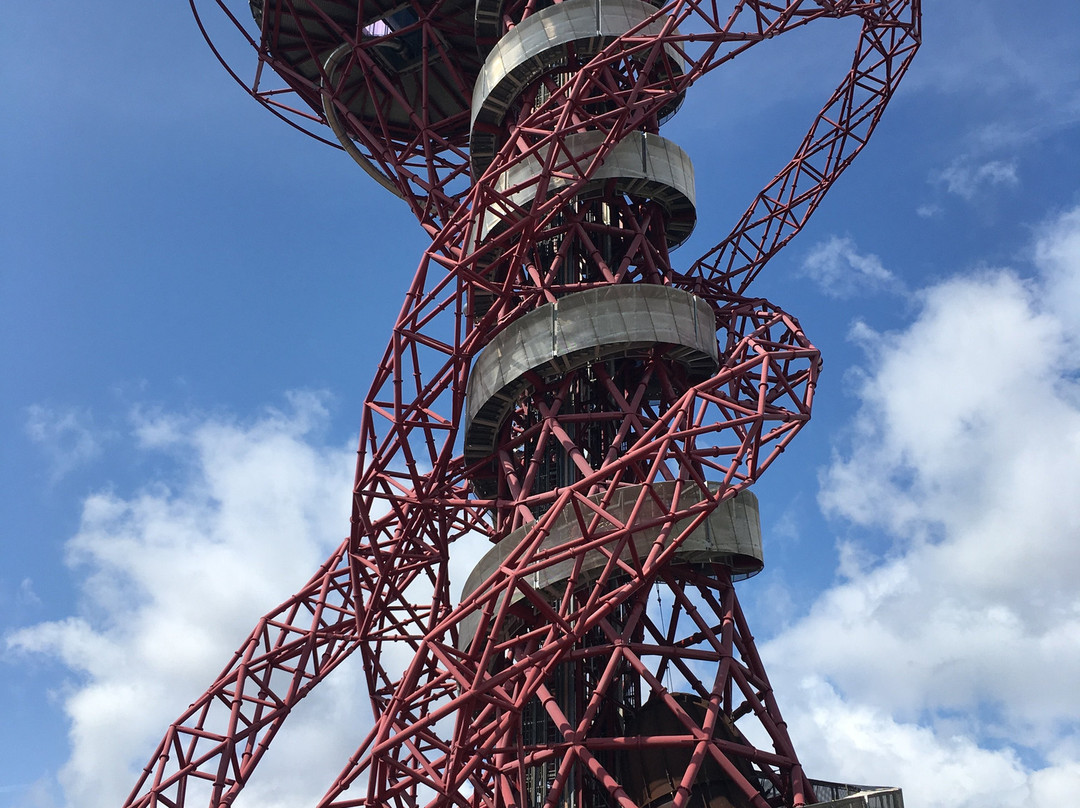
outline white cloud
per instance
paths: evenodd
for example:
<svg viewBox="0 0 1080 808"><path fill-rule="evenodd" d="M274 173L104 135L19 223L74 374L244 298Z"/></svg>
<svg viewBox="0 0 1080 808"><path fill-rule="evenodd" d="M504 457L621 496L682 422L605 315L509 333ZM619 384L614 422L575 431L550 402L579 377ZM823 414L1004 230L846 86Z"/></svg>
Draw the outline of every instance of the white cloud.
<svg viewBox="0 0 1080 808"><path fill-rule="evenodd" d="M765 647L771 676L782 694L794 687L799 701L784 707L823 774L904 785L911 805L936 806L986 805L1028 807L1071 803L1080 784L1080 704L1075 695L1080 675L1080 512L1074 501L1080 486L1080 355L1075 351L1080 334L1080 208L1043 227L1034 251L1035 278L1026 281L1005 269L946 281L923 292L921 313L910 327L899 333L870 335L864 325L858 332L873 361L860 387L861 407L848 448L838 454L822 476L821 505L828 514L847 520L858 532L882 533L893 541L886 551L849 538L839 582L821 596L808 615ZM807 684L805 670L822 677Z"/></svg>
<svg viewBox="0 0 1080 808"><path fill-rule="evenodd" d="M798 739L801 759L808 772L827 771L827 779L871 785L901 785L906 804L914 806L947 806L951 808L981 808L990 804L998 808L1026 806L1027 774L1014 751L1007 749L994 750L983 748L964 735L941 732L898 721L883 710L846 700L819 677L807 677L793 690L808 707L792 720L792 732Z"/></svg>
<svg viewBox="0 0 1080 808"><path fill-rule="evenodd" d="M847 237L832 236L827 240L815 245L804 260L801 272L819 285L826 294L835 297L846 298L862 292L895 289L899 288L899 282L876 255L859 253L853 240Z"/></svg>
<svg viewBox="0 0 1080 808"><path fill-rule="evenodd" d="M120 805L168 724L209 685L259 618L302 585L347 533L353 454L348 448L321 445L312 432L326 423L326 411L319 396L292 395L287 411L269 411L248 423L220 417L136 414L134 432L141 451L166 452L179 462L173 476L126 496L100 491L85 499L80 527L67 546L68 561L82 580L80 614L24 629L6 638L11 649L56 657L75 673L61 695L70 723L71 756L60 775L68 805ZM290 754L274 753L279 765L262 768L249 789L262 806L296 804L320 797L362 737L369 707L359 690L361 677L339 669L290 719L276 744Z"/></svg>
<svg viewBox="0 0 1080 808"><path fill-rule="evenodd" d="M20 583L15 598L16 605L24 607L32 607L41 605L41 600L35 590L33 582L30 578L24 578Z"/></svg>
<svg viewBox="0 0 1080 808"><path fill-rule="evenodd" d="M1019 183L1016 164L1011 161L993 160L976 164L969 158L960 158L940 172L937 179L944 184L948 192L959 196L968 201L974 200L977 195L986 193L990 189L996 187L1016 187Z"/></svg>
<svg viewBox="0 0 1080 808"><path fill-rule="evenodd" d="M54 409L41 405L32 405L27 410L26 432L30 438L42 448L51 466L50 475L54 484L75 468L97 457L101 450L100 440L92 425L92 419L88 411L72 408Z"/></svg>
<svg viewBox="0 0 1080 808"><path fill-rule="evenodd" d="M1080 207L1063 214L1041 228L1035 250L1035 259L1040 267L1045 293L1043 297L1047 307L1065 323L1080 323L1080 272L1076 271L1077 257L1080 253ZM1073 328L1065 335L1074 339L1080 329ZM1072 353L1079 347L1071 343L1067 348Z"/></svg>

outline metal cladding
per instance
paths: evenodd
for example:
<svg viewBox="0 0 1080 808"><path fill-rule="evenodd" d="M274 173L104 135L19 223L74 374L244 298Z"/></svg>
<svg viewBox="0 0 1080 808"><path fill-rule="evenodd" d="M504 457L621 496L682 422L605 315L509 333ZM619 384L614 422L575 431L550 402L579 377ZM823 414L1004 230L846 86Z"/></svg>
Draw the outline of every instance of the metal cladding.
<svg viewBox="0 0 1080 808"><path fill-rule="evenodd" d="M604 509L611 517L597 526L597 532L617 533L627 521L632 509L641 508L636 521L641 525L622 552L627 561L632 554L647 554L654 545L660 548L673 548L673 563L700 565L721 564L731 569L733 580L744 579L757 574L764 566L758 500L749 490L725 501L676 544L672 542L696 516L689 514L673 525L667 524L665 508L642 486L627 486L617 490ZM573 554L566 552L568 546L579 540L581 531L571 513L564 512L551 524L543 542L532 554L536 560L529 574L528 585L541 594L558 595L571 577L575 577L574 586L582 586L599 576L610 559L601 549L591 550L578 562ZM462 597L466 597L484 585L529 534L534 525L530 523L506 536L476 564L463 586ZM466 650L473 641L480 615L474 613L461 622L457 642L458 649ZM689 484L678 499L684 507L700 502L703 497L696 484ZM652 488L668 502L675 482L656 483ZM524 594L518 591L511 594L512 603L523 601ZM715 495L720 488L714 485L709 487ZM593 501L599 503L601 496L594 494Z"/></svg>
<svg viewBox="0 0 1080 808"><path fill-rule="evenodd" d="M470 153L474 178L484 172L501 144L499 134L506 115L524 88L545 74L567 67L575 59L579 62L586 61L632 30L639 37L655 36L665 27L662 20L649 21L656 16L657 8L638 0L565 0L528 17L505 34L487 56L474 88L472 101ZM683 73L683 61L675 47L667 49L668 59L659 63L669 79ZM677 93L661 110L661 116L669 115L681 103L682 95Z"/></svg>
<svg viewBox="0 0 1080 808"><path fill-rule="evenodd" d="M255 49L252 78L230 71L265 106L301 128L325 124L358 165L403 199L430 238L363 407L350 535L294 596L260 620L221 675L168 729L126 802L134 808L232 805L297 703L355 651L362 656L374 727L320 801L321 808L803 808L903 808L899 791L813 781L803 771L733 585L763 567L756 501L748 491L810 419L821 356L793 316L747 290L770 259L797 234L868 140L920 43L920 0L859 3L794 0L737 2L730 8L679 0L657 7L634 0L254 0L255 30L223 0L191 0L215 8ZM808 24L850 17L861 23L852 64L792 155L711 250L679 267L670 254L700 222L690 158L657 133L695 82L748 49ZM450 560L466 536L491 542L457 601Z"/></svg>
<svg viewBox="0 0 1080 808"><path fill-rule="evenodd" d="M498 431L522 394L536 377L555 377L590 364L657 351L683 366L690 380L703 380L718 370L714 312L707 303L688 293L668 287L645 285L623 285L594 289L572 294L530 312L500 333L476 358L469 379L464 430L464 457L467 463L490 456L496 451ZM482 496L494 494L481 479L473 479L473 488Z"/></svg>
<svg viewBox="0 0 1080 808"><path fill-rule="evenodd" d="M664 210L667 224L665 232L669 249L681 245L691 234L697 220L693 166L688 155L676 144L656 134L633 132L613 147L578 193L583 196L595 193L611 179L617 192L656 201ZM496 187L511 204L502 210L493 205L483 211L479 229L480 239L484 240L505 225L528 215L528 209L537 194L539 179L544 176L543 163L547 158L548 148L540 148L536 156L529 156L498 177ZM578 161L586 162L603 144L606 135L598 130L568 135L563 142L567 162ZM547 189L550 194L571 182L566 178L552 177Z"/></svg>

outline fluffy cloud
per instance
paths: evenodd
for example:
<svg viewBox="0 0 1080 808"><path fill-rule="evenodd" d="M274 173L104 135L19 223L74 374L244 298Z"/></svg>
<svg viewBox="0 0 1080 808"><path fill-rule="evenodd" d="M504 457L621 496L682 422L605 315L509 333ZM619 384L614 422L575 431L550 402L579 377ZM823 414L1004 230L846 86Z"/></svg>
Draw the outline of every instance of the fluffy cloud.
<svg viewBox="0 0 1080 808"><path fill-rule="evenodd" d="M23 630L7 638L11 649L57 657L74 673L62 696L70 722L71 755L60 776L69 805L120 805L165 728L211 682L259 617L301 586L346 534L353 453L346 446L322 446L315 433L328 419L318 395L291 395L286 411L268 411L247 424L219 417L136 414L134 434L140 451L166 454L176 464L166 479L126 496L104 490L85 499L79 532L68 542L68 560L82 579L80 614ZM367 707L356 670L339 669L293 714L271 752L273 764L262 767L241 802L269 806L309 803L324 792L362 736Z"/></svg>
<svg viewBox="0 0 1080 808"><path fill-rule="evenodd" d="M860 254L851 238L833 236L813 247L803 262L802 273L816 282L827 295L845 299L863 291L894 290L899 288L899 282L875 254Z"/></svg>
<svg viewBox="0 0 1080 808"><path fill-rule="evenodd" d="M1080 677L1080 547L1080 513L1074 501L1080 486L1080 355L1075 351L1080 334L1080 210L1073 210L1043 228L1034 251L1035 277L1025 280L1004 270L951 279L925 291L918 319L901 333L879 334L860 328L873 360L859 391L862 406L847 447L822 474L821 505L826 512L849 523L855 536L886 536L891 546L850 539L844 542L839 582L821 596L808 615L766 646L772 676L803 697L784 711L795 716L816 770L865 781L869 775L905 786L911 804L1025 806L1068 804L1080 785L1080 706L1074 693ZM822 678L805 681L807 669Z"/></svg>

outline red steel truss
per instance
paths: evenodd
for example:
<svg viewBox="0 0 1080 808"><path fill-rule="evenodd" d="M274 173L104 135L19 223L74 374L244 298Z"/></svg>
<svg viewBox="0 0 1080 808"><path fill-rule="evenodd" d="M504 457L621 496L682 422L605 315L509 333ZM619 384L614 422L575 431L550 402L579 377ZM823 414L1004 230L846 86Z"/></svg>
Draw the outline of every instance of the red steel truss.
<svg viewBox="0 0 1080 808"><path fill-rule="evenodd" d="M294 705L356 648L362 653L375 724L321 802L326 806L656 806L799 806L827 799L803 773L732 585L762 568L755 502L747 490L809 419L820 360L795 318L746 292L759 271L801 228L829 188L864 146L919 45L919 0L731 2L596 0L409 0L213 0L223 16L200 17L200 26L238 32L259 55L250 79L228 68L253 96L285 119L342 148L385 187L405 200L431 237L363 408L351 534L302 591L266 616L205 694L171 726L125 804L132 806L228 805L235 799ZM862 22L852 65L788 162L716 247L680 271L669 256L697 223L690 159L658 132L696 80L753 45L814 21L850 17ZM447 564L454 541L477 532L493 542L455 603Z"/></svg>

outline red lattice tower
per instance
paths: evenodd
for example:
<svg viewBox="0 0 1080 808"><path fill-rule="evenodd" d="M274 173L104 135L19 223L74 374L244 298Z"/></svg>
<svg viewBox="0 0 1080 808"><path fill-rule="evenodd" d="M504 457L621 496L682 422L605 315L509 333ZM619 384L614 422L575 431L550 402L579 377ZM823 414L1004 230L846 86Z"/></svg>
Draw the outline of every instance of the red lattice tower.
<svg viewBox="0 0 1080 808"><path fill-rule="evenodd" d="M729 4L627 0L410 0L216 0L216 5L258 53L251 81L229 70L260 101L300 128L328 126L338 145L383 186L405 200L431 237L364 406L350 536L299 593L265 617L206 693L170 727L127 805L230 805L293 707L354 649L362 653L375 725L320 804L328 806L526 806L533 808L796 806L848 798L860 788L812 781L803 774L731 583L763 567L756 498L747 490L809 419L820 356L792 316L746 290L766 262L796 234L871 134L919 44L919 0L736 2ZM680 271L669 256L696 225L694 175L689 156L658 132L697 79L755 44L811 22L846 17L862 20L853 64L791 158L715 248ZM455 603L447 569L454 541L475 532L492 540ZM866 792L843 805L897 806L902 798L897 790Z"/></svg>

